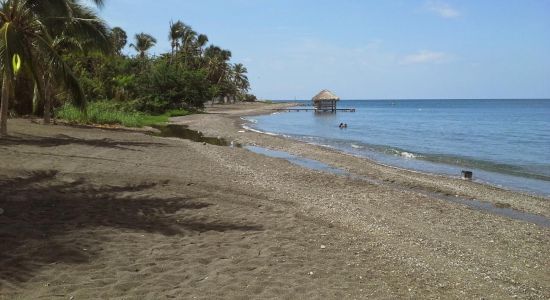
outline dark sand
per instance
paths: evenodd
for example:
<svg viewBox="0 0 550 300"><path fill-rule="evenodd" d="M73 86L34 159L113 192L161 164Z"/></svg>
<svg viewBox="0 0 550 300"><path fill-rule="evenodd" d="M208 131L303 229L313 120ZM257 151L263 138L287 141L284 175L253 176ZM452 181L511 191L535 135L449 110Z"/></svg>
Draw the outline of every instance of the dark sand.
<svg viewBox="0 0 550 300"><path fill-rule="evenodd" d="M259 104L211 107L211 113L173 119L212 136L219 136L245 144L255 144L313 158L356 174L388 183L380 184L304 169L285 161L252 153L246 149L218 146L177 139L155 137L134 131L80 128L57 125L45 126L18 119L9 121L11 137L0 141L0 270L0 299L101 299L326 298L431 298L550 299L550 228L487 213L420 193L427 191L471 197L485 202L506 204L518 210L550 217L550 201L460 180L421 174L381 166L369 161L314 146L251 132L241 132L239 115L265 112L274 106Z"/></svg>

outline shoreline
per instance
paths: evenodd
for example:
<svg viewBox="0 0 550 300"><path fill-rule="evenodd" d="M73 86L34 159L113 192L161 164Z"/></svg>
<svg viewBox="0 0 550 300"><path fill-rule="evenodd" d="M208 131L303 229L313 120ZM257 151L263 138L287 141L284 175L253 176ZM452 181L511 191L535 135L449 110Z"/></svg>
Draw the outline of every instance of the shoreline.
<svg viewBox="0 0 550 300"><path fill-rule="evenodd" d="M549 216L549 201L471 183L393 169L335 151L282 138L241 130L240 115L271 111L274 105L258 104L215 105L209 113L173 118L173 122L202 132L205 136L220 137L246 145L256 145L314 159L358 176L375 179L382 184L300 167L285 160L254 153L244 148L212 145L175 138L165 138L134 132L35 124L27 120L10 120L11 137L0 141L0 240L0 299L54 297L82 299L107 298L322 298L512 298L545 299L550 297L550 228L487 213L420 193L418 189L437 190L455 196L454 190L490 203L509 203L513 209Z"/></svg>
<svg viewBox="0 0 550 300"><path fill-rule="evenodd" d="M309 142L302 141L294 137L283 134L268 132L253 128L247 125L252 123L244 119L241 127L246 130L261 134L273 136L278 136L309 145L316 146L335 151L358 158L367 160L372 163L379 165L383 167L392 168L398 170L430 176L442 177L448 179L463 179L459 176L445 173L432 172L428 171L402 167L395 165L388 164L370 157L358 154L351 153L335 147ZM503 186L493 182L485 180L476 179L470 181L478 184L487 186L509 192L514 192L528 196L550 200L550 194L539 193L525 189L516 189L512 187ZM528 177L518 177L524 179L529 179L540 180L540 179ZM513 176L515 175L496 173L494 174L509 176ZM476 170L480 170L484 172L492 173L493 172L480 169L473 169ZM459 168L459 166L448 165L450 166Z"/></svg>
<svg viewBox="0 0 550 300"><path fill-rule="evenodd" d="M271 114L270 107L262 107L257 109L245 110L243 114L233 111L226 117L233 123L234 131L245 130L253 134L264 136L266 138L246 137L244 143L236 136L229 131L216 127L216 133L208 128L202 128L194 122L178 117L172 119L172 124L183 124L194 130L209 133L214 136L220 136L220 132L224 133L223 137L242 144L256 145L256 140L260 142L262 147L280 151L320 161L331 166L341 168L355 175L371 177L390 182L395 181L407 188L413 187L422 189L445 196L456 195L462 198L475 200L490 203L496 207L503 207L534 214L540 215L546 218L550 218L550 199L546 196L499 186L486 182L464 180L457 176L426 172L412 169L408 169L379 162L370 158L350 153L334 148L302 141L274 133L266 133L256 129L247 127L248 121L242 117ZM343 165L342 159L327 159L330 154L348 157ZM383 174L375 176L365 169L374 167ZM276 103L277 108L293 107L293 103ZM404 181L399 182L393 178L384 178L384 175L390 176L396 175ZM542 202L542 205L533 206L527 202ZM299 145L308 149L297 149ZM365 164L362 168L356 165ZM490 195L491 191L498 195ZM219 107L223 111L223 104ZM414 178L417 174L421 178ZM279 139L286 141L282 143Z"/></svg>

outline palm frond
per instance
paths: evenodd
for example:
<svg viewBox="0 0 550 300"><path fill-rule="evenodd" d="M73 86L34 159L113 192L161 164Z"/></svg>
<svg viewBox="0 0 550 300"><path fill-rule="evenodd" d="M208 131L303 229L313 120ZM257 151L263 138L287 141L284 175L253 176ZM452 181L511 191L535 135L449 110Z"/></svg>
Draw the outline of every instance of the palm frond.
<svg viewBox="0 0 550 300"><path fill-rule="evenodd" d="M70 100L74 105L82 109L86 108L86 99L80 83L78 79L67 64L52 46L51 41L45 36L40 36L36 35L35 39L37 46L40 47L43 53L44 57L48 59L47 63L49 71L51 72L53 78L58 80L72 96Z"/></svg>

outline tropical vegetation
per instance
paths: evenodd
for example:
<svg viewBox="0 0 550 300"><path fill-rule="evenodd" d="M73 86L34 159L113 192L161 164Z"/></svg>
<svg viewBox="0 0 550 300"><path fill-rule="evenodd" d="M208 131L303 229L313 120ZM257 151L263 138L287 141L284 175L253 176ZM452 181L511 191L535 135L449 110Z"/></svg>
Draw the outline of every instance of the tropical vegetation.
<svg viewBox="0 0 550 300"><path fill-rule="evenodd" d="M115 123L130 126L143 126L154 120L164 120L175 113L183 114L203 108L206 103L244 101L254 101L255 96L248 94L250 86L245 65L231 63L232 52L209 43L208 36L195 31L192 27L181 21L168 22L166 37L170 43L170 52L152 55L151 51L157 43L156 38L144 32L136 34L129 40L127 33L120 27L111 27L97 15L96 9L105 5L104 0L85 1L77 0L0 0L0 71L2 75L2 86L0 116L0 135L7 135L7 119L9 115L33 115L43 117L45 123L49 123L52 115L72 122L89 123ZM126 54L124 49L130 49L130 53Z"/></svg>

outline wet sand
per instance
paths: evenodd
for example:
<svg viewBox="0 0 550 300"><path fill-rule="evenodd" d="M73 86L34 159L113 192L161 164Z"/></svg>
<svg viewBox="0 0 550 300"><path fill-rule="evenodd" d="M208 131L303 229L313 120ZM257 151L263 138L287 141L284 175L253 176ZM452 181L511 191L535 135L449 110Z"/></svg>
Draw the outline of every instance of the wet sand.
<svg viewBox="0 0 550 300"><path fill-rule="evenodd" d="M27 120L9 120L11 137L0 141L0 250L0 299L69 299L108 298L112 299L315 298L504 298L546 299L550 298L550 228L476 210L466 205L442 200L437 195L460 196L550 218L550 200L456 179L423 174L382 166L370 161L316 146L248 131L242 132L242 115L265 113L278 106L255 103L212 107L207 114L173 118L174 122L203 132L205 136L219 137L245 145L256 145L317 160L355 175L375 179L377 184L359 178L306 169L279 158L265 157L242 148L219 146L179 139L157 137L133 131L37 125Z"/></svg>

